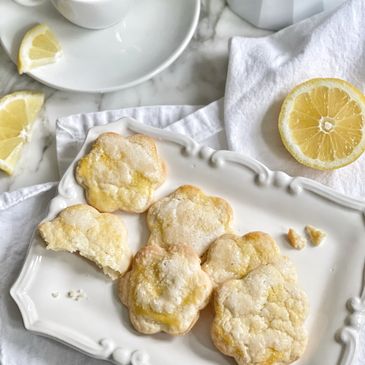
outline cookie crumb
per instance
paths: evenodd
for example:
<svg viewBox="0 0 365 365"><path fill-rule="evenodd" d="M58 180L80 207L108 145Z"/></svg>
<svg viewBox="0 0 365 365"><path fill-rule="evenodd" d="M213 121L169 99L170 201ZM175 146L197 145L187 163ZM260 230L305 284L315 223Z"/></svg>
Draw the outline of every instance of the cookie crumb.
<svg viewBox="0 0 365 365"><path fill-rule="evenodd" d="M52 298L56 298L55 299L59 298L59 292L56 291L51 293Z"/></svg>
<svg viewBox="0 0 365 365"><path fill-rule="evenodd" d="M67 292L67 297L73 299L76 297L76 292L73 290L71 290Z"/></svg>
<svg viewBox="0 0 365 365"><path fill-rule="evenodd" d="M311 243L315 246L319 246L325 239L327 237L327 233L324 231L311 225L307 225L305 228L305 230L309 238Z"/></svg>
<svg viewBox="0 0 365 365"><path fill-rule="evenodd" d="M76 291L77 296L76 297L76 301L80 300L81 299L86 299L87 297L85 292L81 289Z"/></svg>
<svg viewBox="0 0 365 365"><path fill-rule="evenodd" d="M81 289L77 289L79 290L71 290L67 292L67 297L72 299L76 301L78 301L82 299L86 299L87 297L86 293Z"/></svg>
<svg viewBox="0 0 365 365"><path fill-rule="evenodd" d="M287 236L289 242L292 247L298 250L302 250L306 245L306 239L303 237L297 232L293 229L291 227L288 231Z"/></svg>

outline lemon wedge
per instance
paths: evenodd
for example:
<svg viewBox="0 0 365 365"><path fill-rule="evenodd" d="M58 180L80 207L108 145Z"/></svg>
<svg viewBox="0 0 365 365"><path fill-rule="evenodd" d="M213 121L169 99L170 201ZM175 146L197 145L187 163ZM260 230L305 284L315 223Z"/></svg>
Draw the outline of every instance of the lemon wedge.
<svg viewBox="0 0 365 365"><path fill-rule="evenodd" d="M31 91L19 91L5 96L0 99L0 169L11 175L20 156L21 150L25 142L29 139L30 135L31 127L44 102L44 94Z"/></svg>
<svg viewBox="0 0 365 365"><path fill-rule="evenodd" d="M39 24L32 28L27 32L22 40L19 50L18 57L18 69L19 75L38 67L56 62L62 54L62 50L58 41L50 29L46 24Z"/></svg>
<svg viewBox="0 0 365 365"><path fill-rule="evenodd" d="M343 80L332 78L315 78L307 81L295 87L288 95L283 103L279 117L279 130L281 138L286 148L297 161L312 168L323 170L330 170L339 168L349 164L357 159L365 151L365 97L359 90L349 83Z"/></svg>

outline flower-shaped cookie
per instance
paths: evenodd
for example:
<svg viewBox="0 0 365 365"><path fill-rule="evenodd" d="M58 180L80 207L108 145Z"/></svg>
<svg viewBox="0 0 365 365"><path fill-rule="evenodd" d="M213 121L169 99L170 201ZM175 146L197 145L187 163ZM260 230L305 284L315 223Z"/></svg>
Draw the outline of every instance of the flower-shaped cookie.
<svg viewBox="0 0 365 365"><path fill-rule="evenodd" d="M277 263L263 265L252 271L244 278L238 280L234 279L226 281L216 290L214 300L215 316L212 328L212 339L217 348L226 355L233 357L239 365L278 365L289 364L297 360L304 352L307 342L307 335L303 325L308 313L308 302L306 294L297 286L293 268L289 260L282 259Z"/></svg>
<svg viewBox="0 0 365 365"><path fill-rule="evenodd" d="M279 248L275 241L268 234L261 232L251 232L241 237L234 234L226 234L218 238L209 248L207 252L207 258L203 266L203 270L207 272L212 280L215 286L229 279L238 279L242 278L248 273L263 264L267 264L277 260L280 256Z"/></svg>
<svg viewBox="0 0 365 365"><path fill-rule="evenodd" d="M38 228L41 235L47 244L47 248L56 251L62 251L77 252L82 256L92 261L103 270L104 273L115 279L126 271L130 264L132 256L131 250L127 244L127 232L123 222L118 216L106 213L100 213L91 206L79 204L65 208L56 218L51 221L41 223Z"/></svg>
<svg viewBox="0 0 365 365"><path fill-rule="evenodd" d="M212 289L212 284L207 274L201 270L199 258L191 247L182 245L170 245L165 248L151 243L142 248L133 259L132 268L124 277L120 279L119 293L121 301L128 307L131 322L137 331L146 334L152 334L162 331L174 335L180 335L188 333L199 317L199 311L207 305Z"/></svg>
<svg viewBox="0 0 365 365"><path fill-rule="evenodd" d="M90 152L79 161L76 170L76 178L79 184L84 187L88 203L102 212L112 212L119 209L124 211L140 213L146 210L152 202L154 190L163 183L166 177L165 166L158 154L154 140L148 136L138 134L127 137L114 133L104 133L98 137L92 147Z"/></svg>
<svg viewBox="0 0 365 365"><path fill-rule="evenodd" d="M187 244L191 246L200 257L215 239L224 233L230 230L233 214L232 209L228 203L221 198L205 195L203 191L193 186L185 185L180 187L168 196L158 201L152 205L148 211L147 221L151 234L149 241L164 246L174 244Z"/></svg>

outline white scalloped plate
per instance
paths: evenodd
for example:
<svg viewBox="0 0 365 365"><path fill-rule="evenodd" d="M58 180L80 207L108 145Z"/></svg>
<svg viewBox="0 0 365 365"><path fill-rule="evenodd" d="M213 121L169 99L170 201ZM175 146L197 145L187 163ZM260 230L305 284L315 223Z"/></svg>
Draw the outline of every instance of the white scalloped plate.
<svg viewBox="0 0 365 365"><path fill-rule="evenodd" d="M52 218L63 208L74 203L85 202L82 189L75 181L73 174L75 162L83 155L98 135L109 130L126 135L136 133L143 133L156 138L159 150L169 168L168 181L157 191L156 198L164 196L182 184L194 184L201 187L208 193L221 196L229 201L234 208L235 218L234 227L239 234L254 230L263 230L273 235L279 244L283 253L293 260L298 270L300 282L309 296L311 308L307 324L310 333L308 348L298 365L352 365L359 335L359 328L365 318L365 296L363 277L365 250L364 203L343 196L313 181L303 178L292 178L281 172L272 172L258 162L236 153L225 151L216 151L199 145L189 138L143 125L131 119L126 118L115 123L91 129L81 150L60 182L57 195L51 202L47 220ZM206 309L189 335L175 338L162 334L147 336L137 334L130 325L127 312L117 299L114 284L110 281L91 264L75 255L47 251L36 233L32 239L28 255L19 277L11 289L11 294L20 308L26 329L54 338L92 356L124 365L170 364L181 365L234 364L232 360L216 351L210 340L209 331L212 316L210 307ZM309 246L301 252L291 249L285 241L283 235L290 226L300 230L308 223L318 226L328 232L327 242L317 248ZM129 241L134 251L144 243L147 235L144 216L122 214L129 230ZM70 289L83 289L89 298L78 301L72 300L65 295ZM56 291L61 294L57 300L50 295Z"/></svg>

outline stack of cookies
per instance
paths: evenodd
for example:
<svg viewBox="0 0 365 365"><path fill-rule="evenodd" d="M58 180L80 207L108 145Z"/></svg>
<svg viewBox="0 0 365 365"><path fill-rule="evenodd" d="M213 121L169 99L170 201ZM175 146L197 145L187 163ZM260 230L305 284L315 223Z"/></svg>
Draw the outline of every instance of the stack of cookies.
<svg viewBox="0 0 365 365"><path fill-rule="evenodd" d="M172 335L186 335L199 318L199 312L213 299L215 314L212 326L212 338L215 345L224 354L234 357L238 364L247 365L290 364L301 356L306 346L307 336L303 325L308 313L308 301L306 295L298 286L296 270L288 258L281 256L278 245L268 234L260 232L252 232L240 237L232 232L233 210L224 199L207 195L199 188L187 185L181 186L169 195L152 204L154 191L166 180L166 168L158 153L154 140L144 135L134 135L126 138L114 133L104 133L96 140L89 153L79 161L75 172L77 181L85 190L86 204L71 206L62 211L54 220L39 224L39 230L49 249L76 252L92 261L113 279L119 278L119 294L121 302L128 307L131 322L136 330L145 334L153 334L162 331ZM120 217L110 214L118 210L137 213L147 212L147 222L150 233L149 241L133 257L127 242L127 230Z"/></svg>

